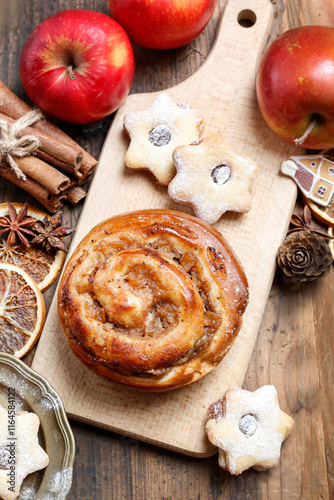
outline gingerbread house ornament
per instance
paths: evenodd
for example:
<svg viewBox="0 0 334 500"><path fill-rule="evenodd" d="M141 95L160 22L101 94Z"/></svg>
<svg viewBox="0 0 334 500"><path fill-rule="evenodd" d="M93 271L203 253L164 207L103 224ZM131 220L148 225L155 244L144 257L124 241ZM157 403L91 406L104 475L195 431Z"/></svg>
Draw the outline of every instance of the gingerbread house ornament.
<svg viewBox="0 0 334 500"><path fill-rule="evenodd" d="M334 161L322 155L305 155L301 156L292 156L281 164L281 172L289 176L294 180L301 191L306 197L321 206L328 206L329 203L334 193Z"/></svg>

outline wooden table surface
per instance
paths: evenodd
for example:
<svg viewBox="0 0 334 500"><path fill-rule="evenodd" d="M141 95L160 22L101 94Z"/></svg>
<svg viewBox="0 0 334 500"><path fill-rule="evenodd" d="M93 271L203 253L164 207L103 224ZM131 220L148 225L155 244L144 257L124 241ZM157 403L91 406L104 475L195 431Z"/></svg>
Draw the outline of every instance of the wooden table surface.
<svg viewBox="0 0 334 500"><path fill-rule="evenodd" d="M132 500L203 500L226 499L235 500L288 499L334 499L334 480L333 465L334 457L332 384L334 380L334 307L334 273L332 269L329 275L316 283L293 290L284 285L277 272L243 387L252 391L265 384L274 384L278 391L281 408L295 418L295 427L282 448L281 461L277 467L266 472L247 471L235 478L218 467L217 455L206 459L191 458L77 422L71 421L76 443L76 455L72 487L68 499L73 500ZM87 8L109 14L107 0L0 0L0 79L13 91L28 102L19 77L18 63L21 50L32 29L53 13L70 8ZM206 59L214 42L216 29L227 0L219 0L211 21L203 33L192 43L182 48L168 51L155 51L135 47L136 69L132 92L160 91L182 81L192 74ZM268 43L283 31L300 25L319 24L334 26L334 13L333 0L272 0L275 17ZM56 123L97 158L113 117L109 117L99 122L82 126ZM38 207L37 202L15 186L0 180L0 201L27 202ZM75 227L82 209L79 205L74 209L64 208L64 222ZM43 295L48 307L55 291L55 285ZM23 361L31 365L34 349Z"/></svg>

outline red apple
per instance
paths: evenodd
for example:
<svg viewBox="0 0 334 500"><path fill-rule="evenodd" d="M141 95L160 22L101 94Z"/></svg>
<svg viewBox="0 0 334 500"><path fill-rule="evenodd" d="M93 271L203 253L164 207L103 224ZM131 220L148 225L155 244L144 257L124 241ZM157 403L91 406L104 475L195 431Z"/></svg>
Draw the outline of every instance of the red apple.
<svg viewBox="0 0 334 500"><path fill-rule="evenodd" d="M261 59L257 74L256 87L259 106L264 118L273 131L283 139L309 149L322 149L334 147L334 29L326 26L304 26L287 31L277 38L268 48Z"/></svg>
<svg viewBox="0 0 334 500"><path fill-rule="evenodd" d="M217 0L115 0L109 0L109 5L112 17L123 26L131 41L143 47L157 49L168 49L182 46L190 42L200 34L208 23L213 13Z"/></svg>
<svg viewBox="0 0 334 500"><path fill-rule="evenodd" d="M23 48L20 58L20 74L25 91L33 102L45 113L62 120L75 123L87 123L102 119L116 110L127 96L132 84L134 73L134 57L132 47L124 29L107 15L92 10L65 10L53 15L38 25L30 35Z"/></svg>

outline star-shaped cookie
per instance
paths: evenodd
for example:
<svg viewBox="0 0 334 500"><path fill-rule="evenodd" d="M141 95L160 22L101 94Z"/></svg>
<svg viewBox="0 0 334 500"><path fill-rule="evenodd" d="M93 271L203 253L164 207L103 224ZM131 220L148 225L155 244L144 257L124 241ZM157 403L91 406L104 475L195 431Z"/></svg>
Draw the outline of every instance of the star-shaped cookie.
<svg viewBox="0 0 334 500"><path fill-rule="evenodd" d="M265 470L274 466L279 462L281 446L293 426L293 419L285 413L279 407L276 388L271 385L265 385L254 392L250 392L237 387L230 387L222 398L211 405L208 411L210 417L206 425L206 429L210 442L219 448L219 466L233 474L238 475L248 468L253 467L258 470Z"/></svg>
<svg viewBox="0 0 334 500"><path fill-rule="evenodd" d="M14 417L4 408L0 406L0 498L4 500L13 500L17 498L24 478L29 474L46 467L49 463L49 459L47 454L39 444L37 435L40 422L38 417L35 413L25 412L17 413Z"/></svg>
<svg viewBox="0 0 334 500"><path fill-rule="evenodd" d="M173 153L173 159L177 170L177 174L168 186L168 193L174 201L191 205L195 211L195 215L211 225L215 222L227 211L248 212L251 208L251 196L250 191L257 172L257 165L248 159L235 154L221 134L216 134L190 145L177 147Z"/></svg>
<svg viewBox="0 0 334 500"><path fill-rule="evenodd" d="M153 103L148 109L138 112L131 112L124 116L123 124L131 139L130 144L125 156L125 165L130 168L150 170L160 184L167 185L176 173L172 157L172 153L177 146L189 144L194 141L199 139L199 135L203 125L203 119L199 112L187 105L175 103L167 93L161 93L156 98Z"/></svg>

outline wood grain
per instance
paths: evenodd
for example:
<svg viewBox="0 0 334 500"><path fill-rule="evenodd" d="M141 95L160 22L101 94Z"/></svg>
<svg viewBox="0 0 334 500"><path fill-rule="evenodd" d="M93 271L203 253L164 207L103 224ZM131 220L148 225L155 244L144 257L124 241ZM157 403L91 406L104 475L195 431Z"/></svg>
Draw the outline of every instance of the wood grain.
<svg viewBox="0 0 334 500"><path fill-rule="evenodd" d="M165 395L139 394L119 387L93 374L75 358L64 339L58 318L57 297L53 300L33 362L33 368L47 378L62 397L67 412L74 418L194 456L208 456L216 451L208 441L204 428L207 418L206 411L211 402L219 398L229 385L242 385L274 275L276 250L285 235L296 198L296 186L279 173L279 166L296 148L284 143L270 131L258 111L254 89L257 60L268 35L272 19L272 6L267 0L229 0L213 50L207 61L193 76L167 91L178 102L184 102L199 110L205 120L205 135L222 132L237 153L252 158L260 167L254 190L252 210L246 215L225 214L215 225L225 236L235 250L245 269L249 284L250 301L244 319L244 324L233 347L216 370L195 384ZM170 199L165 188L157 185L150 175L126 170L124 166L124 158L129 142L123 130L123 117L129 111L145 109L152 103L156 94L137 94L129 97L117 113L105 142L72 245L73 250L90 229L102 220L124 212L149 208L168 208L184 210L184 206L176 206ZM243 27L238 20L246 15L257 20L252 27ZM278 222L276 212L283 213ZM255 251L261 247L261 254ZM55 349L48 349L51 343Z"/></svg>
<svg viewBox="0 0 334 500"><path fill-rule="evenodd" d="M275 383L282 408L296 418L297 425L283 447L282 458L278 467L268 472L260 473L250 470L237 477L233 477L219 469L216 456L205 459L192 458L71 420L77 447L73 484L68 500L87 499L188 500L209 499L249 500L272 499L334 499L333 385L334 379L333 343L334 307L334 277L332 273L316 284L293 291L287 289L277 275L271 291L265 313L243 386L251 391L266 383ZM50 14L66 8L90 8L108 13L107 0L13 0L9 2L2 0L0 4L0 77L14 91L26 100L18 73L18 58L25 40L32 29ZM186 79L205 61L213 43L219 19L227 1L220 0L213 17L205 31L194 42L183 48L167 52L149 51L135 47L136 73L132 92L161 91ZM275 14L273 26L268 41L273 40L281 31L303 24L321 24L334 25L333 0L272 0ZM85 126L73 126L63 123L58 124L97 157L111 122L110 118ZM0 182L0 201L27 201L34 205L34 200L8 183ZM79 207L74 210L64 209L65 222L76 225L80 212ZM293 364L294 347L304 345L306 339L314 354L304 358L306 351L304 347ZM55 288L44 295L49 305ZM312 404L305 403L305 389L307 397L311 396ZM24 359L29 365L34 353ZM311 386L310 372L315 379Z"/></svg>

